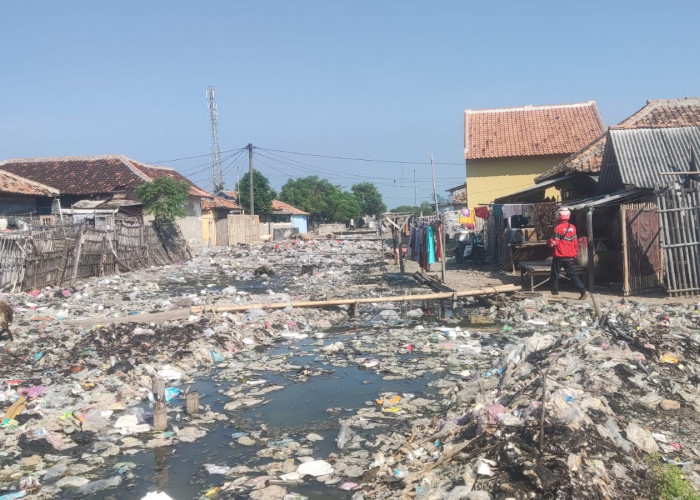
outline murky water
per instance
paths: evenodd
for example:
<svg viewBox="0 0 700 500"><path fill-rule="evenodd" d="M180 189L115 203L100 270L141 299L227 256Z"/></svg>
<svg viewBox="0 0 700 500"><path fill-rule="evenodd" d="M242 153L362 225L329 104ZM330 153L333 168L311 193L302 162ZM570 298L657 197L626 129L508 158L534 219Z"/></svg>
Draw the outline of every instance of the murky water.
<svg viewBox="0 0 700 500"><path fill-rule="evenodd" d="M271 462L254 455L259 446L247 447L238 444L231 433L257 431L265 423L272 441L287 438L297 440L313 431L325 439L312 445L314 458L324 458L338 450L334 442L339 430L339 419L354 414L357 409L369 404L382 392L414 393L419 396L431 394L432 389L427 386L431 378L420 378L408 380L383 380L380 374L356 366L336 367L318 360L313 338L271 347L261 359L284 356L289 363L299 366L307 366L323 373L303 381L297 380L296 373L255 372L255 377L286 388L266 394L269 403L257 407L235 411L223 411L223 405L231 399L221 394L232 384L242 383L238 380L226 380L227 371L214 370L198 379L191 389L200 392L200 405L210 405L212 410L230 415L231 421L215 423L206 436L194 443L181 443L174 446L145 451L130 457L116 457L111 462L130 461L138 465L133 471L137 478L129 483L123 482L120 488L99 493L89 498L139 499L150 490L158 489L167 493L176 499L198 498L209 489L219 485L229 478L219 475L209 475L202 465L213 464L228 466L247 465L251 467ZM312 482L287 489L313 499L348 499L352 493ZM336 333L325 341L348 340L342 329L335 329ZM171 408L185 404L180 400L170 404ZM170 422L177 425L173 414L169 412ZM237 498L222 494L221 498ZM384 427L381 432L387 432L390 427Z"/></svg>

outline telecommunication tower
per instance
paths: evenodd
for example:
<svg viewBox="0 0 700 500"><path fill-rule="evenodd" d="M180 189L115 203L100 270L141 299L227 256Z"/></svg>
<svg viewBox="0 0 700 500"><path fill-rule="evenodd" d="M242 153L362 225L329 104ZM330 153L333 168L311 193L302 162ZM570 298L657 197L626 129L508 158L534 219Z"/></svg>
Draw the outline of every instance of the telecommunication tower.
<svg viewBox="0 0 700 500"><path fill-rule="evenodd" d="M210 122L210 184L213 193L223 188L223 181L221 167L221 157L218 139L217 122L217 117L218 113L215 100L215 91L214 87L209 87L206 92Z"/></svg>

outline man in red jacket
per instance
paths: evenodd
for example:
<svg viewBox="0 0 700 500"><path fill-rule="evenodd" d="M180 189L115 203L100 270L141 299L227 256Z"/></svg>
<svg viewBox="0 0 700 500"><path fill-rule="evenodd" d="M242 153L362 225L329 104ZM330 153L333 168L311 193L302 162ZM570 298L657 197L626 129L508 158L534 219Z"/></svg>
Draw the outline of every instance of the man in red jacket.
<svg viewBox="0 0 700 500"><path fill-rule="evenodd" d="M578 250L578 244L576 230L575 226L570 223L570 210L564 207L560 207L558 211L556 224L553 235L548 241L548 246L554 249L550 276L552 295L558 295L559 283L559 270L563 267L566 274L580 293L580 299L584 299L588 297L588 293L585 289L584 285L576 274L574 268L574 263Z"/></svg>

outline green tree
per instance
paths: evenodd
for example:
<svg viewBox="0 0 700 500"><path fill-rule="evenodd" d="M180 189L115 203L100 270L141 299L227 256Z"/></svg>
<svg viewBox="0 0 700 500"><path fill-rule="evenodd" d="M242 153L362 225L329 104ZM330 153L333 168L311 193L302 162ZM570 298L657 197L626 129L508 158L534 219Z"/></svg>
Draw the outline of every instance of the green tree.
<svg viewBox="0 0 700 500"><path fill-rule="evenodd" d="M276 192L271 189L268 179L254 168L253 173L253 184L254 206L255 214L270 213L272 210L272 200L276 198ZM250 205L250 187L249 176L245 175L238 181L238 200L240 205L248 212Z"/></svg>
<svg viewBox="0 0 700 500"><path fill-rule="evenodd" d="M411 213L416 216L425 215L431 215L435 213L435 206L427 202L423 202L420 206L416 206L404 205L396 207L391 210L392 213Z"/></svg>
<svg viewBox="0 0 700 500"><path fill-rule="evenodd" d="M387 208L383 201L382 196L379 192L374 184L370 182L364 182L362 183L354 184L351 189L354 195L360 202L362 214L365 215L377 216L385 212Z"/></svg>
<svg viewBox="0 0 700 500"><path fill-rule="evenodd" d="M144 205L144 214L154 215L156 223L172 222L177 218L181 218L187 215L185 206L191 185L185 181L178 181L168 177L162 177L151 182L147 182L135 188L135 192L138 198Z"/></svg>
<svg viewBox="0 0 700 500"><path fill-rule="evenodd" d="M319 221L328 221L332 220L333 214L333 201L340 191L340 188L331 184L328 180L320 178L316 176L309 176L304 178L290 179L282 186L280 193L281 200L309 213L312 220Z"/></svg>
<svg viewBox="0 0 700 500"><path fill-rule="evenodd" d="M330 219L334 222L346 222L352 219L359 219L362 215L362 207L360 202L354 194L339 190L338 191L331 201L331 215Z"/></svg>
<svg viewBox="0 0 700 500"><path fill-rule="evenodd" d="M280 194L281 200L309 213L311 221L320 222L346 222L353 218L359 218L362 214L362 208L361 203L354 194L342 190L340 186L334 185L327 180L314 176L309 176L304 178L290 179L282 186Z"/></svg>

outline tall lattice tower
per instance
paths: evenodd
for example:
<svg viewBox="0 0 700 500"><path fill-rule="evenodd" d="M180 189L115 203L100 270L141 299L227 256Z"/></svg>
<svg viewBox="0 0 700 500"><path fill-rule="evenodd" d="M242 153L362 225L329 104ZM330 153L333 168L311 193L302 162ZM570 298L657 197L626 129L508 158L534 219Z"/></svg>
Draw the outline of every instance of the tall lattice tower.
<svg viewBox="0 0 700 500"><path fill-rule="evenodd" d="M210 179L210 186L213 193L223 188L223 182L221 166L221 156L218 139L217 122L217 117L218 113L215 100L215 92L214 87L209 87L206 92L206 96L208 105L208 109L210 117Z"/></svg>

